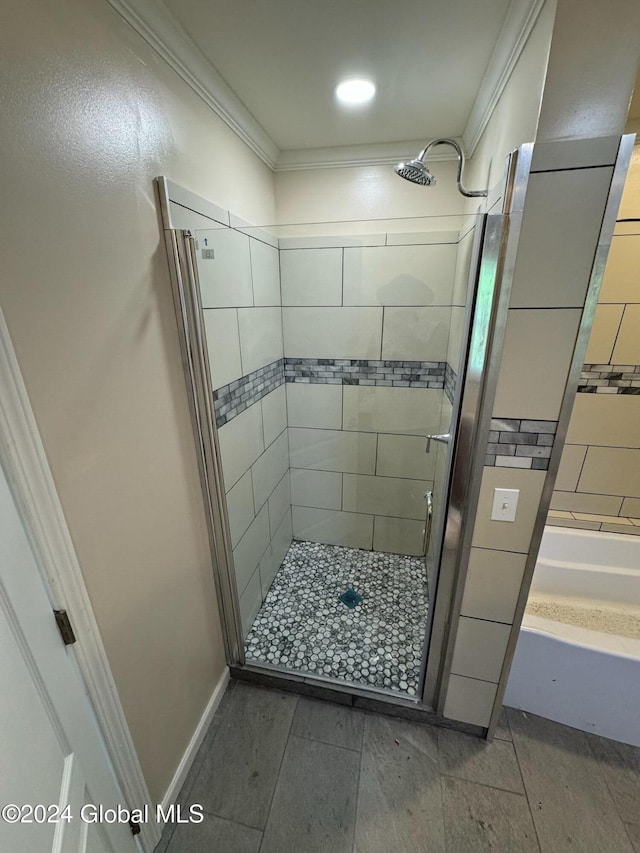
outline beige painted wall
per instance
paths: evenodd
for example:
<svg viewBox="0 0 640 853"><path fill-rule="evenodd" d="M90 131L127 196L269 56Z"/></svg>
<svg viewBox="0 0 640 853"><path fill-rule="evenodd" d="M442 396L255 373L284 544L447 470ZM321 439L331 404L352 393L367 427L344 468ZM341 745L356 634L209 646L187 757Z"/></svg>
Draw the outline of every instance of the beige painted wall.
<svg viewBox="0 0 640 853"><path fill-rule="evenodd" d="M575 402L552 502L549 524L627 533L640 532L640 386L636 394L579 393ZM604 376L608 365L625 367L629 376L633 373L640 385L640 355L640 146L636 146L627 179L585 360Z"/></svg>
<svg viewBox="0 0 640 853"><path fill-rule="evenodd" d="M275 176L277 219L278 223L319 222L323 221L403 217L442 216L477 211L478 199L464 199L457 191L455 183L456 163L451 161L434 161L433 170L438 183L427 189L413 185L396 177L392 165L368 166L277 172ZM506 156L521 144L535 140L556 8L556 0L547 0L476 149L466 168L464 182L470 188L494 187L504 180ZM419 152L406 151L407 158Z"/></svg>
<svg viewBox="0 0 640 853"><path fill-rule="evenodd" d="M467 185L474 187L479 186L495 187L503 182L507 155L521 145L535 140L556 9L556 0L547 0L542 10L486 128L468 165ZM477 206L477 200L468 199L467 210L472 212Z"/></svg>
<svg viewBox="0 0 640 853"><path fill-rule="evenodd" d="M433 170L438 184L427 189L412 184L395 175L392 164L277 172L275 178L277 221L282 224L369 219L388 219L402 217L439 217L438 230L446 230L452 226L447 224L445 217L463 213L463 197L458 194L455 183L456 165L453 161L434 161ZM417 156L418 151L406 151L407 159Z"/></svg>
<svg viewBox="0 0 640 853"><path fill-rule="evenodd" d="M0 37L3 74L0 96L3 123L2 194L3 271L0 297L118 688L153 798L162 797L225 664L196 463L166 262L152 185L153 176L162 174L248 219L273 221L273 175L103 0L6 0Z"/></svg>
<svg viewBox="0 0 640 853"><path fill-rule="evenodd" d="M635 0L610 0L604 3L599 0L558 0L546 81L538 126L537 141L599 137L618 134L624 128L638 68L638 33L640 29L640 4Z"/></svg>

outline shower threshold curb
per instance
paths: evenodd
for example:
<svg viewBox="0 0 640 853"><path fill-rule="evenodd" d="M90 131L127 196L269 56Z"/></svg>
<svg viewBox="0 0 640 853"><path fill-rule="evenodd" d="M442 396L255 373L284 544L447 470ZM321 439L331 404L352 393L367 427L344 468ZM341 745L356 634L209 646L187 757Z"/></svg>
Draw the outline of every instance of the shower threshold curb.
<svg viewBox="0 0 640 853"><path fill-rule="evenodd" d="M358 690L355 686L324 682L322 679L290 673L286 673L250 664L229 666L231 678L329 702L345 705L364 710L453 730L479 737L486 738L487 728L476 725L443 718L430 709L421 705L415 700L379 693L379 698L365 690Z"/></svg>

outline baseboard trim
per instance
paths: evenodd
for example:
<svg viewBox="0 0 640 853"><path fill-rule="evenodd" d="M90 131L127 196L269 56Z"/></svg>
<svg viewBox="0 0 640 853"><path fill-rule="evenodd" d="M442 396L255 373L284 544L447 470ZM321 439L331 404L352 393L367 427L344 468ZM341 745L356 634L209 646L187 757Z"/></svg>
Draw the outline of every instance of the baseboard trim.
<svg viewBox="0 0 640 853"><path fill-rule="evenodd" d="M223 674L218 681L192 736L161 802L162 808L166 809L170 804L175 802L178 796L197 753L204 739L213 718L219 706L230 679L230 670L226 666Z"/></svg>

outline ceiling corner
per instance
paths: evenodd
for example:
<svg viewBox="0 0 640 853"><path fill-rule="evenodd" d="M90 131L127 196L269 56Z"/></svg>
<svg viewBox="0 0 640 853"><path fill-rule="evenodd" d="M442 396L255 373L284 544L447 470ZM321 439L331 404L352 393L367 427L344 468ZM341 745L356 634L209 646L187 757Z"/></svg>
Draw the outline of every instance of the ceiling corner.
<svg viewBox="0 0 640 853"><path fill-rule="evenodd" d="M195 92L248 146L265 164L274 169L280 153L276 144L198 48L164 4L158 0L106 0Z"/></svg>
<svg viewBox="0 0 640 853"><path fill-rule="evenodd" d="M472 156L495 109L533 29L546 0L511 0L503 26L480 86L476 100L470 114L463 135L464 149L468 157Z"/></svg>
<svg viewBox="0 0 640 853"><path fill-rule="evenodd" d="M270 169L277 171L392 164L422 148L429 140L384 144L344 146L280 151L275 142L200 50L161 0L106 0L116 11L173 69L182 79L245 143ZM544 5L545 0L512 0L470 114L461 142L467 156L472 156ZM442 152L432 159L450 159L452 154Z"/></svg>

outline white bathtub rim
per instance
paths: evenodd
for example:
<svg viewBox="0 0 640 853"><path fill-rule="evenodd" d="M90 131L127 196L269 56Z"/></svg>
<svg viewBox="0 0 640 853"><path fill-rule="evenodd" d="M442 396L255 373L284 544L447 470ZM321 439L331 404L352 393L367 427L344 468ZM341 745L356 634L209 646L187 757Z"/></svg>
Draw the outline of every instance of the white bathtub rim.
<svg viewBox="0 0 640 853"><path fill-rule="evenodd" d="M542 548L539 554L532 580L530 594L551 595L579 599L590 599L597 603L617 605L626 610L629 606L640 608L640 536L624 535L552 527L545 529Z"/></svg>
<svg viewBox="0 0 640 853"><path fill-rule="evenodd" d="M551 570L579 571L607 575L612 575L619 574L625 577L640 579L640 569L629 567L624 567L604 565L592 563L588 564L572 561L553 560L546 558L539 559L536 564L536 568L540 567Z"/></svg>
<svg viewBox="0 0 640 853"><path fill-rule="evenodd" d="M606 532L547 525L544 530L538 557L539 561L578 563L579 565L598 566L615 566L633 570L638 564L638 553L640 549L640 535ZM606 560L603 555L602 551L606 551ZM562 559L566 554L570 559Z"/></svg>
<svg viewBox="0 0 640 853"><path fill-rule="evenodd" d="M583 649L589 652L594 651L611 654L633 660L640 660L640 640L633 638L598 631L525 613L521 630L534 634L550 637L560 642Z"/></svg>

